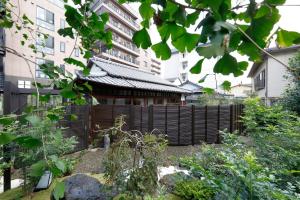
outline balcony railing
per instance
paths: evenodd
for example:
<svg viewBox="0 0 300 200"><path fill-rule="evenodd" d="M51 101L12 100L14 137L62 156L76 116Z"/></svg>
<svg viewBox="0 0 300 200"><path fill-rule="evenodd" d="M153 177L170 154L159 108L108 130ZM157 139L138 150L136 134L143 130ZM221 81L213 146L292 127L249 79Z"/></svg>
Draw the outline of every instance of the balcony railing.
<svg viewBox="0 0 300 200"><path fill-rule="evenodd" d="M129 55L118 50L114 49L109 49L111 50L108 50L105 52L115 57L123 60L134 64L139 65L139 63L136 59Z"/></svg>

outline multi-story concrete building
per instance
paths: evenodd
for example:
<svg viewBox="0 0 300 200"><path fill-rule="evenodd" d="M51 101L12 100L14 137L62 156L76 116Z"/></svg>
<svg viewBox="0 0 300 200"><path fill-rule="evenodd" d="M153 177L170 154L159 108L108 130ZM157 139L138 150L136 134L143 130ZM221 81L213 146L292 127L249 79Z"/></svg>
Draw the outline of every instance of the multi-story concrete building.
<svg viewBox="0 0 300 200"><path fill-rule="evenodd" d="M60 66L66 71L75 74L75 66L65 64L63 59L70 56L70 55L77 59L84 60L79 52L79 42L76 43L74 39L62 37L57 32L60 28L64 28L67 24L64 17L65 12L63 0L35 0L25 1L11 0L10 2L14 5L13 12L20 16L26 15L33 23L29 29L24 28L17 32L15 28L3 30L3 42L8 49L13 49L25 58L23 58L6 50L3 60L2 70L5 80L12 83L20 88L32 88L33 77L38 82L47 83L48 78L40 69L40 64L51 63ZM25 33L28 37L28 42L21 46L21 42ZM30 45L35 45L37 52L34 52ZM43 34L49 35L46 39Z"/></svg>
<svg viewBox="0 0 300 200"><path fill-rule="evenodd" d="M126 4L120 4L113 0L95 0L91 8L97 13L100 14L107 12L109 15L109 21L106 25L106 29L112 31L113 35L113 49L108 49L101 43L99 47L101 52L100 51L99 57L137 68L148 71L151 71L156 74L160 74L160 62L155 59L151 59L151 53L147 50L140 49L136 47L132 40L132 37L135 31L139 30L140 26L138 22L138 14L131 8Z"/></svg>
<svg viewBox="0 0 300 200"><path fill-rule="evenodd" d="M168 80L175 83L175 84L180 85L184 83L189 80L189 76L191 67L195 65L197 61L197 57L199 57L195 51L194 51L190 53L181 53L173 48L171 57L169 60L165 61L164 75L164 79Z"/></svg>
<svg viewBox="0 0 300 200"><path fill-rule="evenodd" d="M250 71L248 75L252 82L252 91L256 94L263 100L264 100L267 105L271 105L277 101L282 95L285 90L289 87L290 81L286 76L289 76L286 67L281 64L277 61L265 54L261 55L263 56L262 62L258 62L253 64ZM290 58L294 57L298 53L300 49L300 45L290 46L292 47L282 48L277 48L277 47L266 49L267 53L268 52L284 63L288 64Z"/></svg>

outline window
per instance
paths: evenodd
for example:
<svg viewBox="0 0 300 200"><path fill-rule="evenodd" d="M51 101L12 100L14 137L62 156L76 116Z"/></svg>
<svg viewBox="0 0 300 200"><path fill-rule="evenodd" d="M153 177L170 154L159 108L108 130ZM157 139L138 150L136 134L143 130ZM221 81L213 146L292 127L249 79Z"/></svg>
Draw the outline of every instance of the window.
<svg viewBox="0 0 300 200"><path fill-rule="evenodd" d="M54 37L48 35L48 36L43 35L38 33L37 42L36 41L37 45L37 51L49 54L54 54Z"/></svg>
<svg viewBox="0 0 300 200"><path fill-rule="evenodd" d="M144 106L144 99L143 98L135 99L137 98L133 99L133 105L137 105Z"/></svg>
<svg viewBox="0 0 300 200"><path fill-rule="evenodd" d="M76 48L74 54L75 52L75 56L78 57L79 57L80 51L79 53L79 48Z"/></svg>
<svg viewBox="0 0 300 200"><path fill-rule="evenodd" d="M64 19L60 19L60 29L64 29L65 27L65 20Z"/></svg>
<svg viewBox="0 0 300 200"><path fill-rule="evenodd" d="M54 13L51 12L43 8L39 7L37 7L37 25L50 30L54 31Z"/></svg>
<svg viewBox="0 0 300 200"><path fill-rule="evenodd" d="M182 57L185 58L186 54L184 53L182 53Z"/></svg>
<svg viewBox="0 0 300 200"><path fill-rule="evenodd" d="M265 88L265 70L262 71L255 77L254 82L254 87L256 91L260 90Z"/></svg>
<svg viewBox="0 0 300 200"><path fill-rule="evenodd" d="M148 64L145 60L144 62L144 65L147 69L148 65Z"/></svg>
<svg viewBox="0 0 300 200"><path fill-rule="evenodd" d="M185 61L183 62L182 63L182 68L185 69L188 67L188 63L189 62Z"/></svg>
<svg viewBox="0 0 300 200"><path fill-rule="evenodd" d="M61 52L65 52L65 42L60 42L60 50Z"/></svg>
<svg viewBox="0 0 300 200"><path fill-rule="evenodd" d="M155 98L154 100L154 104L157 105L163 105L164 103L164 99L162 98Z"/></svg>
<svg viewBox="0 0 300 200"><path fill-rule="evenodd" d="M48 76L42 72L41 68L46 66L43 65L54 65L54 61L42 59L36 59L36 72L35 74L37 78L48 78Z"/></svg>
<svg viewBox="0 0 300 200"><path fill-rule="evenodd" d="M182 73L181 76L182 81L185 82L187 79L187 73Z"/></svg>
<svg viewBox="0 0 300 200"><path fill-rule="evenodd" d="M23 88L30 89L31 87L31 82L30 81L18 80L18 88Z"/></svg>

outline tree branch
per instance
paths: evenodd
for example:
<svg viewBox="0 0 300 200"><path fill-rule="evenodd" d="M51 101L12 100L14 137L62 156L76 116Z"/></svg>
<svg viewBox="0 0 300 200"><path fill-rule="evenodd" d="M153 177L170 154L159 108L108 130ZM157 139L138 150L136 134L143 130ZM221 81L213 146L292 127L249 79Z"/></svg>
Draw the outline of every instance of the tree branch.
<svg viewBox="0 0 300 200"><path fill-rule="evenodd" d="M292 70L289 66L278 59L267 51L258 45L246 32L242 30L239 26L235 25L235 26L249 41L253 43L256 47L267 55L274 59L275 60L279 63L281 64L289 70Z"/></svg>

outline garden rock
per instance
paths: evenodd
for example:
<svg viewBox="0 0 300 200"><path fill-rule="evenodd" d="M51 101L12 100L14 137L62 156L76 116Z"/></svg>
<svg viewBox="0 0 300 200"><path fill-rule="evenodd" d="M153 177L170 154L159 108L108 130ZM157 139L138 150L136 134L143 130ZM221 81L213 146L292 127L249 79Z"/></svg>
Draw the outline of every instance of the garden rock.
<svg viewBox="0 0 300 200"><path fill-rule="evenodd" d="M193 179L193 177L183 172L179 172L172 174L168 174L162 177L159 182L166 187L166 190L171 193L173 190L175 186L178 181L187 180Z"/></svg>
<svg viewBox="0 0 300 200"><path fill-rule="evenodd" d="M107 190L107 188L96 179L92 177L88 176L84 174L76 174L64 180L65 184L65 200L102 200L111 199L111 197L116 195L112 195L111 191Z"/></svg>

